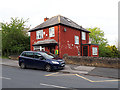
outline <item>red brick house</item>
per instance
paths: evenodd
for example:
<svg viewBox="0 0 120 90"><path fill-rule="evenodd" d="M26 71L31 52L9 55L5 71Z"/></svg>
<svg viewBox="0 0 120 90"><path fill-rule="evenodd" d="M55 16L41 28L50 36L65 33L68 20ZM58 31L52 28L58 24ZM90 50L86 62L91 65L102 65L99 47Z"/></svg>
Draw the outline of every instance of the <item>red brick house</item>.
<svg viewBox="0 0 120 90"><path fill-rule="evenodd" d="M34 28L30 30L29 29L30 35L30 47L32 51L34 50L43 51L47 51L52 53L57 54L61 57L63 57L64 54L67 54L71 56L91 56L98 57L99 55L98 45L94 44L89 44L89 35L90 31L88 31L82 27L71 20L63 16L59 15L58 15L48 19L50 18L44 18L44 22Z"/></svg>

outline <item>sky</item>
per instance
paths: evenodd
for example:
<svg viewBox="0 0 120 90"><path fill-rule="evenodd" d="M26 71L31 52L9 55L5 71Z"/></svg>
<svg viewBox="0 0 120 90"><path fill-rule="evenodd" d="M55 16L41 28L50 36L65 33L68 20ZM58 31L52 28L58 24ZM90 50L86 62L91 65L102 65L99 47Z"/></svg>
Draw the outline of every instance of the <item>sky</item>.
<svg viewBox="0 0 120 90"><path fill-rule="evenodd" d="M109 44L112 45L116 45L117 47L118 37L118 3L120 0L1 0L0 3L0 22L9 22L11 17L15 18L15 17L27 19L29 18L28 23L25 24L31 27L29 28L32 28L44 22L44 18L46 17L50 18L59 14L68 18L72 20L78 24L85 28L91 28L98 27L102 30L103 30L105 34L105 38L107 38Z"/></svg>

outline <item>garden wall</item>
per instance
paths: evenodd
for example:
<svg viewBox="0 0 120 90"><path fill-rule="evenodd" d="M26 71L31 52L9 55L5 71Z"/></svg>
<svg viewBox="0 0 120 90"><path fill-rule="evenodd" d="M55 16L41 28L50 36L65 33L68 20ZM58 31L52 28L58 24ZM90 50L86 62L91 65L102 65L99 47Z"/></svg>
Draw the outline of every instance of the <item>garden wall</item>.
<svg viewBox="0 0 120 90"><path fill-rule="evenodd" d="M64 55L63 57L66 63L69 64L81 65L86 66L90 66L103 67L118 68L120 68L120 58L115 58L101 57L93 57L79 56L70 56Z"/></svg>
<svg viewBox="0 0 120 90"><path fill-rule="evenodd" d="M11 55L7 58L14 60L18 60L18 56L20 55Z"/></svg>

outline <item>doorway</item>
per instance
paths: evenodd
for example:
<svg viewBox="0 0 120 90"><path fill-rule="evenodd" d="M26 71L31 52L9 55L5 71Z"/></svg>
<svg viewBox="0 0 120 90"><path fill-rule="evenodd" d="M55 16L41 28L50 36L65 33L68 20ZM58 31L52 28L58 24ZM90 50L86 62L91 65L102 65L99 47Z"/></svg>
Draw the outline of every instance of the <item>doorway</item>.
<svg viewBox="0 0 120 90"><path fill-rule="evenodd" d="M55 54L55 46L51 46L49 47L50 53Z"/></svg>
<svg viewBox="0 0 120 90"><path fill-rule="evenodd" d="M88 46L83 46L83 56L88 56Z"/></svg>

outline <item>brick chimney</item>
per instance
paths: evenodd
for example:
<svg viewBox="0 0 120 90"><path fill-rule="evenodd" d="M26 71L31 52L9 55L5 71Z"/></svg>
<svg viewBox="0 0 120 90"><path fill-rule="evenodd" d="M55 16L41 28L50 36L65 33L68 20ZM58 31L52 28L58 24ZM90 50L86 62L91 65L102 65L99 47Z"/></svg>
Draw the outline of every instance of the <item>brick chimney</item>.
<svg viewBox="0 0 120 90"><path fill-rule="evenodd" d="M45 17L47 18L44 18L44 21L46 21L50 18Z"/></svg>

